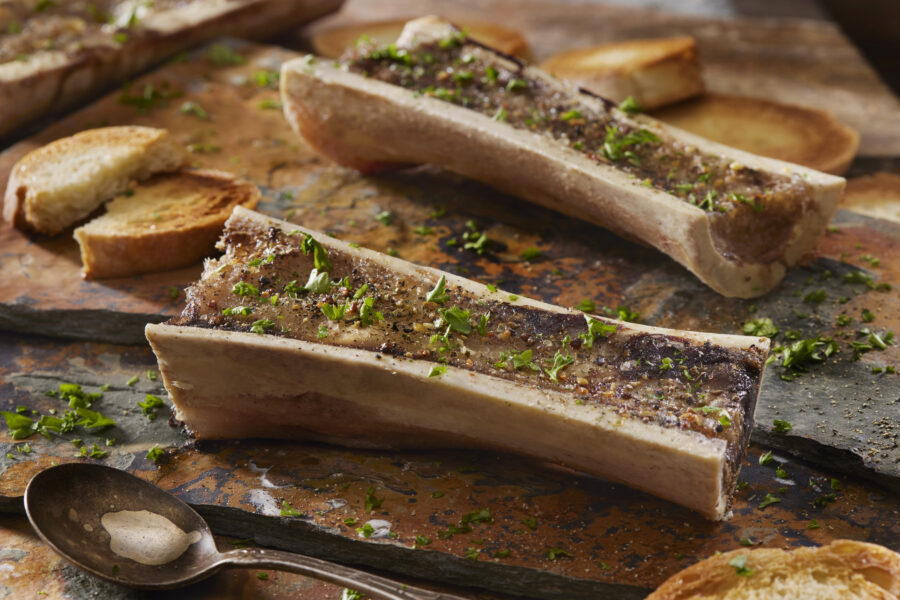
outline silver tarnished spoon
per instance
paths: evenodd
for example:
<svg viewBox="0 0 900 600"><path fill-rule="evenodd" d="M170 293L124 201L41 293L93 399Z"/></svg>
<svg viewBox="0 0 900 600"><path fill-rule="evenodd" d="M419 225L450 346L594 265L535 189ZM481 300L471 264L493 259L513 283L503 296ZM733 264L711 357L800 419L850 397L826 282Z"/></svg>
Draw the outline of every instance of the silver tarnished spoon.
<svg viewBox="0 0 900 600"><path fill-rule="evenodd" d="M355 589L371 597L386 600L464 600L458 597L407 586L382 577L308 556L269 549L249 548L219 552L206 521L187 504L152 484L121 470L94 464L72 463L49 468L35 475L28 484L24 498L27 515L38 535L61 556L84 571L122 585L146 589L170 589L199 581L226 567L265 568L292 572Z"/></svg>

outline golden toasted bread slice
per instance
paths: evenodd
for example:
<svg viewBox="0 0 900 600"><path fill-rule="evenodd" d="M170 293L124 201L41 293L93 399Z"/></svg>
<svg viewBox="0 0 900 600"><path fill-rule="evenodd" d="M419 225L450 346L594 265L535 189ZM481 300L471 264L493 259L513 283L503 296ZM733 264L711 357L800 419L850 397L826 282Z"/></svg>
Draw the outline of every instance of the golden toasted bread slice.
<svg viewBox="0 0 900 600"><path fill-rule="evenodd" d="M708 558L676 574L663 583L647 600L852 600L896 600L900 595L900 555L880 545L847 540L837 540L826 546L797 548L791 551L766 548L736 550Z"/></svg>
<svg viewBox="0 0 900 600"><path fill-rule="evenodd" d="M653 112L653 117L711 140L756 154L802 165L816 170L839 175L846 171L854 157L859 145L859 134L854 130L838 122L832 114L826 111L779 103L764 99L714 93L709 93L694 99Z"/></svg>
<svg viewBox="0 0 900 600"><path fill-rule="evenodd" d="M892 173L882 172L872 175L853 178L848 180L845 194L838 206L871 217L890 220L896 222L900 222L900 175Z"/></svg>
<svg viewBox="0 0 900 600"><path fill-rule="evenodd" d="M106 205L107 213L74 230L74 237L80 245L84 277L88 279L111 278L172 269L193 264L212 252L225 222L235 206L255 208L260 194L256 186L224 172L212 170L197 170L160 174L136 186L132 194L118 197Z"/></svg>
<svg viewBox="0 0 900 600"><path fill-rule="evenodd" d="M588 91L617 102L621 102L631 95L645 110L667 105L702 93L704 89L696 44L692 37L675 37L674 38L640 39L571 50L553 56L542 64L541 68L561 78L568 79Z"/></svg>
<svg viewBox="0 0 900 600"><path fill-rule="evenodd" d="M408 19L395 20L348 25L328 30L313 36L312 44L316 54L331 58L336 58L342 55L347 48L355 45L359 39L367 39L379 46L394 43L400 35L404 26ZM507 54L528 57L529 51L527 41L519 31L496 24L476 22L466 22L457 24L461 29L465 29L473 39Z"/></svg>
<svg viewBox="0 0 900 600"><path fill-rule="evenodd" d="M25 155L13 168L6 190L3 209L4 218L22 229L29 229L48 234L56 234L92 213L104 202L126 190L131 181L144 179L155 173L175 169L184 163L185 156L166 130L140 126L123 126L92 129L52 142Z"/></svg>

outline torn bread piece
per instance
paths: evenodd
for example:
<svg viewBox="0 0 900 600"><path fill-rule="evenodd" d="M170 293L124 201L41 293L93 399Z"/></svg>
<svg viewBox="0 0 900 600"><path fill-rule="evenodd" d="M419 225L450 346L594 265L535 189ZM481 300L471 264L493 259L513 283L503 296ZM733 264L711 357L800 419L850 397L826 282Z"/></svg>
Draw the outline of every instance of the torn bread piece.
<svg viewBox="0 0 900 600"><path fill-rule="evenodd" d="M696 98L652 112L652 116L669 124L717 142L752 153L805 166L817 170L838 175L845 173L856 154L860 138L858 132L842 124L828 111L780 103L771 100L726 94L708 93Z"/></svg>
<svg viewBox="0 0 900 600"><path fill-rule="evenodd" d="M846 192L839 207L875 218L884 219L900 223L900 174L885 172L879 172L874 174L848 179Z"/></svg>
<svg viewBox="0 0 900 600"><path fill-rule="evenodd" d="M0 135L20 129L38 116L62 112L176 54L221 36L233 36L250 39L267 38L334 11L341 6L342 0L106 0L102 2L74 1L6 0L0 5L0 50Z"/></svg>
<svg viewBox="0 0 900 600"><path fill-rule="evenodd" d="M772 548L741 549L716 555L691 566L667 579L647 600L784 600L788 599L845 600L896 600L900 595L900 555L880 545L850 540L837 540L820 547L801 547L788 551Z"/></svg>
<svg viewBox="0 0 900 600"><path fill-rule="evenodd" d="M157 175L136 186L107 204L105 214L76 229L74 236L80 247L83 266L82 275L87 279L121 277L150 272L164 271L197 263L213 252L225 222L236 205L254 209L260 196L257 186L215 169L173 172Z"/></svg>
<svg viewBox="0 0 900 600"><path fill-rule="evenodd" d="M394 43L400 35L407 20L384 21L353 24L330 29L317 34L312 39L313 50L319 55L330 58L337 58L360 42L381 46ZM473 22L461 22L456 24L478 42L496 49L506 54L526 57L530 53L526 38L517 30L491 23Z"/></svg>
<svg viewBox="0 0 900 600"><path fill-rule="evenodd" d="M631 97L645 110L657 108L695 96L703 92L704 88L696 43L690 36L669 38L640 39L617 42L566 51L553 56L540 65L541 69L557 77L566 79L595 94L619 103Z"/></svg>
<svg viewBox="0 0 900 600"><path fill-rule="evenodd" d="M282 70L282 98L287 119L312 147L339 163L367 172L429 162L487 183L557 211L605 226L615 232L650 243L686 267L714 290L729 297L756 297L777 286L787 269L812 250L831 217L844 186L844 179L732 149L643 116L624 113L609 103L470 40L452 25L430 17L410 22L395 47L403 52L359 46L357 57L337 64L308 57L286 63Z"/></svg>
<svg viewBox="0 0 900 600"><path fill-rule="evenodd" d="M725 516L747 446L769 342L767 338L676 331L615 321L524 298L466 279L368 250L238 207L226 224L222 242L223 257L208 261L200 281L189 288L183 314L164 324L150 324L145 329L178 416L199 439L262 438L308 439L353 446L405 448L450 447L485 448L526 454L623 483L680 504L715 520Z"/></svg>
<svg viewBox="0 0 900 600"><path fill-rule="evenodd" d="M145 179L155 173L177 169L186 162L185 155L166 130L139 126L119 126L86 130L75 135L57 140L30 152L20 159L13 168L6 189L3 208L3 218L17 227L51 235L58 233L89 215L106 201L127 189L131 181Z"/></svg>

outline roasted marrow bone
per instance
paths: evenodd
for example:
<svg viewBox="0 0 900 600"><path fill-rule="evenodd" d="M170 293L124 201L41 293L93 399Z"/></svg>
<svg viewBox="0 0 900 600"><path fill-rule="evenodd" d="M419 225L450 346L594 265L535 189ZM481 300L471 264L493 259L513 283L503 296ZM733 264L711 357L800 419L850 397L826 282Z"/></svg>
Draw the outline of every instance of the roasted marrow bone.
<svg viewBox="0 0 900 600"><path fill-rule="evenodd" d="M463 278L361 248L237 207L226 225L221 243L224 257L208 261L200 281L188 289L185 312L164 324L148 324L146 332L179 417L198 439L259 437L305 439L368 447L474 447L524 453L624 483L719 519L724 515L748 442L762 372L769 345L767 338L708 334L662 329L609 320L520 297Z"/></svg>
<svg viewBox="0 0 900 600"><path fill-rule="evenodd" d="M717 292L732 297L755 297L771 289L814 245L832 215L845 180L798 166L749 154L695 136L642 115L632 115L603 100L472 41L450 25L431 17L409 22L396 45L380 48L361 46L343 62L321 61L309 56L284 64L281 85L285 114L293 126L314 148L340 163L366 172L428 161L561 212L593 222L652 245L681 263Z"/></svg>

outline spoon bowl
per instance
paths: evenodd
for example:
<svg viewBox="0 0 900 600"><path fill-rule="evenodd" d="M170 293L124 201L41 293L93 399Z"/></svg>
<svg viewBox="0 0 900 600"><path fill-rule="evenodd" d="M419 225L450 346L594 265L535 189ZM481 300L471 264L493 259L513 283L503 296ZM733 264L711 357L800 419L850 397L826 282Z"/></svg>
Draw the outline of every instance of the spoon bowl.
<svg viewBox="0 0 900 600"><path fill-rule="evenodd" d="M72 564L98 577L126 586L147 589L170 589L199 581L227 566L265 568L290 571L352 588L373 597L388 600L463 600L454 596L408 586L372 574L308 556L260 548L248 548L219 553L210 529L202 517L187 504L156 486L124 471L96 464L70 463L49 468L33 476L26 489L24 499L27 516L41 539Z"/></svg>

